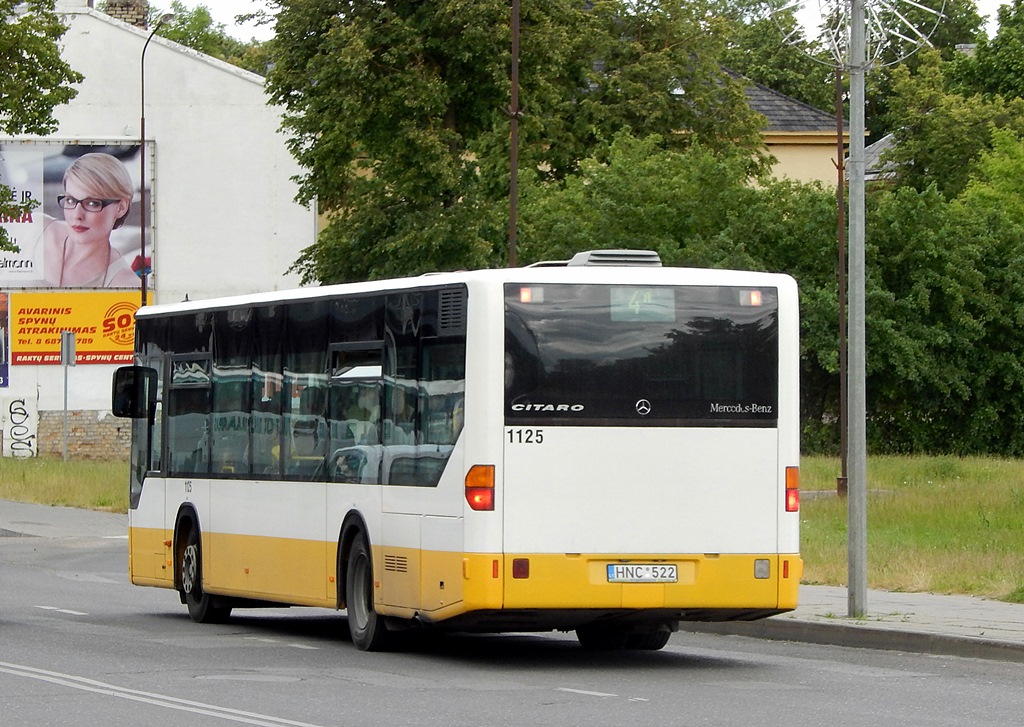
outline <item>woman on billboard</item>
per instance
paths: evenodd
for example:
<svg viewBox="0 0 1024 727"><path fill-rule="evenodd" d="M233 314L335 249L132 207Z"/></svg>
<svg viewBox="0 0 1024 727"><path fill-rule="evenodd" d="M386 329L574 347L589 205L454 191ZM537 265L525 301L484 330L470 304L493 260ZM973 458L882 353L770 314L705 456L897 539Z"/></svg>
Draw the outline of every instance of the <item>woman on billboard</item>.
<svg viewBox="0 0 1024 727"><path fill-rule="evenodd" d="M134 192L134 186L124 166L117 158L105 153L87 153L77 158L68 168L63 177L64 194L56 198L64 213L64 220L51 220L44 229L44 276L46 283L54 287L97 288L140 287L140 279L110 242L111 232L123 224L128 214Z"/></svg>

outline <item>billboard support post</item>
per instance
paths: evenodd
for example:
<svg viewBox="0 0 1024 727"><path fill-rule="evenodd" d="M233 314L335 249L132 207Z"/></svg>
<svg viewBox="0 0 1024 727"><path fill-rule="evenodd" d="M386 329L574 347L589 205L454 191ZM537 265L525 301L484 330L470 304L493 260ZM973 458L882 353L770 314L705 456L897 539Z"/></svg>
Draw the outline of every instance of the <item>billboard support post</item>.
<svg viewBox="0 0 1024 727"><path fill-rule="evenodd" d="M75 365L76 351L76 336L74 332L69 330L62 330L61 335L61 349L60 354L63 373L64 390L63 395L63 431L62 444L63 460L68 461L68 389L69 367Z"/></svg>

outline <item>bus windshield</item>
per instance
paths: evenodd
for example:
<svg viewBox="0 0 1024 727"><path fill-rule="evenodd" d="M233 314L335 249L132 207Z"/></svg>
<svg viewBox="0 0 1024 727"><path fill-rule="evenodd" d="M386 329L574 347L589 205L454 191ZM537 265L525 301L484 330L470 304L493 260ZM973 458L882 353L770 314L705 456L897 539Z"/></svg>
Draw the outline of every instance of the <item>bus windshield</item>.
<svg viewBox="0 0 1024 727"><path fill-rule="evenodd" d="M508 425L777 427L778 407L778 291L773 287L751 288L724 286L650 286L510 283L505 285L505 417Z"/></svg>

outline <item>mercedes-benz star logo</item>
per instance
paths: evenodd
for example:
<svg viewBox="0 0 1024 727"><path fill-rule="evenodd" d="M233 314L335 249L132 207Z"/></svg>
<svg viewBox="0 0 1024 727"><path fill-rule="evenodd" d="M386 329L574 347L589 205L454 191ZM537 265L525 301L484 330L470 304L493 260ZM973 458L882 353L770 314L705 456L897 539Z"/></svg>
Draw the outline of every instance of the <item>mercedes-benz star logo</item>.
<svg viewBox="0 0 1024 727"><path fill-rule="evenodd" d="M651 403L646 399L641 399L636 402L635 407L638 414L645 416L649 414L652 408Z"/></svg>

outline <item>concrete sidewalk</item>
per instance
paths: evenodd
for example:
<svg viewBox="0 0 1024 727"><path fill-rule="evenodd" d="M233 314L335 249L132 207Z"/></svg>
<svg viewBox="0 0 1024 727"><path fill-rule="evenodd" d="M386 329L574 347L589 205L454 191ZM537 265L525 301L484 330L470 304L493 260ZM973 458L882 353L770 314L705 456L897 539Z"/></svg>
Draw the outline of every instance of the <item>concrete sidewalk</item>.
<svg viewBox="0 0 1024 727"><path fill-rule="evenodd" d="M845 587L801 586L798 608L793 612L754 622L710 623L681 623L681 630L708 633L731 634L801 642L1024 662L1024 605L1007 603L968 596L867 591L867 615L862 618L848 618L848 593Z"/></svg>
<svg viewBox="0 0 1024 727"><path fill-rule="evenodd" d="M868 615L861 619L848 619L847 590L839 587L801 586L799 607L793 612L754 622L706 623L682 622L681 629L685 631L741 635L780 640L1024 662L1024 604L1012 604L966 596L869 591L867 595ZM0 537L89 538L127 538L127 515L29 504L0 500Z"/></svg>

